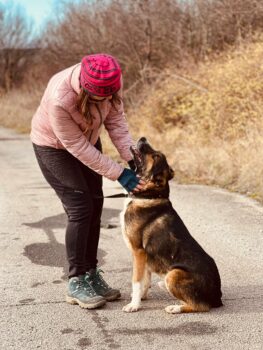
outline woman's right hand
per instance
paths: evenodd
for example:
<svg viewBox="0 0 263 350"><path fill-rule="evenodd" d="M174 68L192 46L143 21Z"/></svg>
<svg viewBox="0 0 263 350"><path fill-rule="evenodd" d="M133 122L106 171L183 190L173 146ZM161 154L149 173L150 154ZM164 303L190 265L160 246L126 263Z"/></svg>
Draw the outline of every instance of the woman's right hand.
<svg viewBox="0 0 263 350"><path fill-rule="evenodd" d="M122 173L117 180L123 186L127 192L138 192L142 190L145 184L145 181L139 178L141 177L137 176L135 172L125 167Z"/></svg>

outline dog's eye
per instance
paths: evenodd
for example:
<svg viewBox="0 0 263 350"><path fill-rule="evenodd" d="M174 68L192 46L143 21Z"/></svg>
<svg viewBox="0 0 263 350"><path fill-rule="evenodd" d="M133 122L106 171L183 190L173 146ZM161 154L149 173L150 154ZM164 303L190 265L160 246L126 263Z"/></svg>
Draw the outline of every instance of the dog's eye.
<svg viewBox="0 0 263 350"><path fill-rule="evenodd" d="M154 181L157 186L158 187L162 185L163 181L162 177L160 176L155 176Z"/></svg>
<svg viewBox="0 0 263 350"><path fill-rule="evenodd" d="M154 154L153 157L154 160L160 159L160 155L158 154Z"/></svg>

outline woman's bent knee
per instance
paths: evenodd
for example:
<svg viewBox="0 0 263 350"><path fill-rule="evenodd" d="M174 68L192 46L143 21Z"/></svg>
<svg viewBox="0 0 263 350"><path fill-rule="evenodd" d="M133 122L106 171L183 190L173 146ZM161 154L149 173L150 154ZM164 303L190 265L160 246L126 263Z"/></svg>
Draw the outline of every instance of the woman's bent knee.
<svg viewBox="0 0 263 350"><path fill-rule="evenodd" d="M67 215L69 219L69 221L82 221L89 220L93 214L94 208L93 200L92 197L91 193L87 191L70 189L70 190L65 191L61 200L62 200L63 205Z"/></svg>

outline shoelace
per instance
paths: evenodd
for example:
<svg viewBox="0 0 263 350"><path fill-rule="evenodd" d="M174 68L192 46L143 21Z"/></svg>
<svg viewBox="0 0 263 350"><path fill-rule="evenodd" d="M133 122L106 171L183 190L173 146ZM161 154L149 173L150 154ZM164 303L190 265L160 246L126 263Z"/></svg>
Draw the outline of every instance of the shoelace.
<svg viewBox="0 0 263 350"><path fill-rule="evenodd" d="M92 295L92 296L96 296L97 295L95 291L92 286L92 283L86 280L86 283L84 288L86 292Z"/></svg>
<svg viewBox="0 0 263 350"><path fill-rule="evenodd" d="M94 283L98 283L103 289L110 289L109 285L106 282L103 278L101 274L102 273L104 273L104 271L100 269L97 269L95 275L93 279L96 282Z"/></svg>
<svg viewBox="0 0 263 350"><path fill-rule="evenodd" d="M75 286L75 290L71 293L75 294L82 290L86 290L85 284L84 280L80 279L75 281L74 282Z"/></svg>
<svg viewBox="0 0 263 350"><path fill-rule="evenodd" d="M76 289L78 290L82 288L84 288L84 281L79 279L80 280L76 281Z"/></svg>
<svg viewBox="0 0 263 350"><path fill-rule="evenodd" d="M83 289L92 296L96 296L96 293L91 284L89 281L79 280L77 281L76 282L76 290L78 290Z"/></svg>

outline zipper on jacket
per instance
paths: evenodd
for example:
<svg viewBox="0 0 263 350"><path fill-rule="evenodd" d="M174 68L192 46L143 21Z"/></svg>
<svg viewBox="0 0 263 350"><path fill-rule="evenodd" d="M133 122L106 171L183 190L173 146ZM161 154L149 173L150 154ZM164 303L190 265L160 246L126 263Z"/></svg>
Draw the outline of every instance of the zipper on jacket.
<svg viewBox="0 0 263 350"><path fill-rule="evenodd" d="M92 129L89 137L89 141L90 143L91 139L94 129Z"/></svg>
<svg viewBox="0 0 263 350"><path fill-rule="evenodd" d="M98 129L99 131L99 129L102 125L103 124L103 120L101 112L97 104L95 104L95 106L97 110L100 117L100 123ZM91 129L91 133L89 137L89 141L90 143L91 139L94 129Z"/></svg>
<svg viewBox="0 0 263 350"><path fill-rule="evenodd" d="M95 104L95 105L100 117L100 123L98 129L102 126L103 120L101 112L97 104Z"/></svg>

